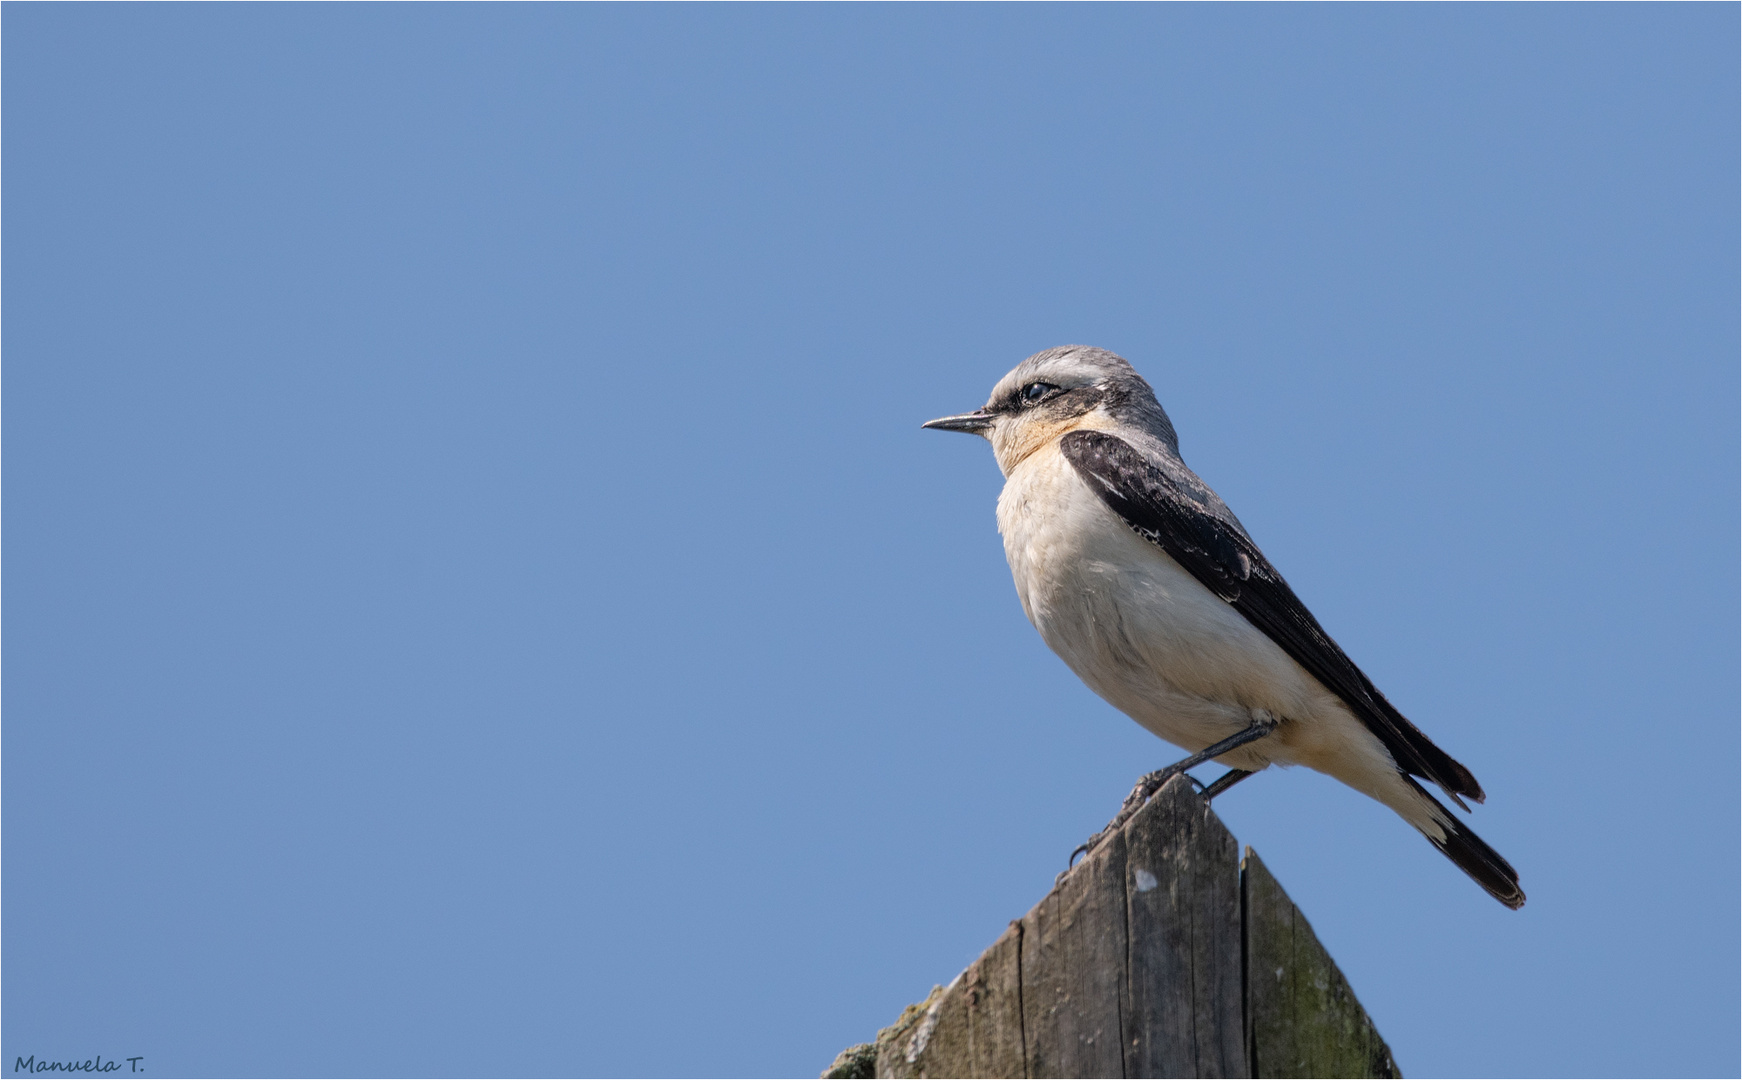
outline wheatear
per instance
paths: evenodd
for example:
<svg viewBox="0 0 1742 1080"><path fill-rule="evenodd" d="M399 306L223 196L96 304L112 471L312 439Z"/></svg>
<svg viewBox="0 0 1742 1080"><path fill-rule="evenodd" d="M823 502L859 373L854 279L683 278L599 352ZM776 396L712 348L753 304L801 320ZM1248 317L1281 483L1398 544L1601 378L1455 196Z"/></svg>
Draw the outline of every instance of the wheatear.
<svg viewBox="0 0 1742 1080"><path fill-rule="evenodd" d="M1466 811L1462 797L1485 800L1476 778L1399 713L1329 636L1274 569L1221 499L1182 462L1172 424L1150 388L1125 359L1103 349L1068 345L1036 353L1005 376L979 411L930 421L924 427L978 434L989 439L1006 482L996 508L999 527L1022 607L1045 641L1093 691L1159 737L1194 752L1190 758L1143 778L1113 822L1085 847L1108 835L1170 777L1212 758L1232 770L1206 789L1210 797L1271 764L1309 766L1389 806L1505 906L1518 909L1525 901L1513 868L1412 779L1428 779Z"/></svg>

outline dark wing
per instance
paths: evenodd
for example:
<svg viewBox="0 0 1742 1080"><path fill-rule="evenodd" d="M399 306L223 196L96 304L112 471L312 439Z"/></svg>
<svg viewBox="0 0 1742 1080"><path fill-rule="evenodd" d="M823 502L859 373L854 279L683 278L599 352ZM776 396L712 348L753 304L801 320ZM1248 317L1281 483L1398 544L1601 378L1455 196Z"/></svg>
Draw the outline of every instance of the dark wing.
<svg viewBox="0 0 1742 1080"><path fill-rule="evenodd" d="M1123 440L1101 431L1077 430L1062 436L1060 449L1089 486L1140 535L1159 546L1204 585L1236 609L1345 704L1381 740L1401 769L1438 785L1455 799L1461 794L1481 803L1485 797L1475 778L1397 711L1330 637L1249 538L1234 524L1207 513L1178 483Z"/></svg>

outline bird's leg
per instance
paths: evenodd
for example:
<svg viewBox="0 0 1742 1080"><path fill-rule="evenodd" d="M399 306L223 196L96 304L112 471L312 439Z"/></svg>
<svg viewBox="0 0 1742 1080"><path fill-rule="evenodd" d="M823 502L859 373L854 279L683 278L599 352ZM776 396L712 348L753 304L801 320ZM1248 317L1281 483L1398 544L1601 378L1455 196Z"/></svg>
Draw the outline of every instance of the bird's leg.
<svg viewBox="0 0 1742 1080"><path fill-rule="evenodd" d="M1256 710L1247 728L1181 761L1142 777L1124 801L1120 810L1107 826L1073 851L1070 860L1073 865L1077 855L1089 852L1114 833L1163 786L1171 779L1204 762L1264 737L1274 731L1278 721L1266 711ZM1233 769L1230 774L1219 779L1205 794L1210 798L1250 773Z"/></svg>
<svg viewBox="0 0 1742 1080"><path fill-rule="evenodd" d="M1234 768L1230 770L1203 790L1204 795L1207 801L1212 800L1218 795L1242 780L1255 774L1251 771Z"/></svg>

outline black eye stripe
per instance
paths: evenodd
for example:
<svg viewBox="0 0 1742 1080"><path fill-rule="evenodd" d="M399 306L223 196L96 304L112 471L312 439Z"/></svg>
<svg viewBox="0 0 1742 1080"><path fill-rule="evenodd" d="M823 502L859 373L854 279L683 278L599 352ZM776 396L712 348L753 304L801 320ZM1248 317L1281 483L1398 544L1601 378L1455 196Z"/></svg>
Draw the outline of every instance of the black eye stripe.
<svg viewBox="0 0 1742 1080"><path fill-rule="evenodd" d="M1055 385L1039 382L1026 385L1020 392L1020 400L1025 404L1035 404L1059 388Z"/></svg>

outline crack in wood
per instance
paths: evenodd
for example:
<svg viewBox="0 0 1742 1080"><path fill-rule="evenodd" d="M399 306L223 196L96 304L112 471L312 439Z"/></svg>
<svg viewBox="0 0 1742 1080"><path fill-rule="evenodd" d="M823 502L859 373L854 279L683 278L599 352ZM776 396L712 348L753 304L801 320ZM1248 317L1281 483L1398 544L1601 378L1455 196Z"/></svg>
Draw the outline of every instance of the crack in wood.
<svg viewBox="0 0 1742 1080"><path fill-rule="evenodd" d="M1306 921L1250 848L1242 859L1238 844L1188 779L1172 780L1116 833L1064 876L1035 908L1010 924L995 943L947 987L939 987L878 1035L874 1075L881 1077L1252 1076L1394 1077L1400 1075L1390 1051Z"/></svg>

